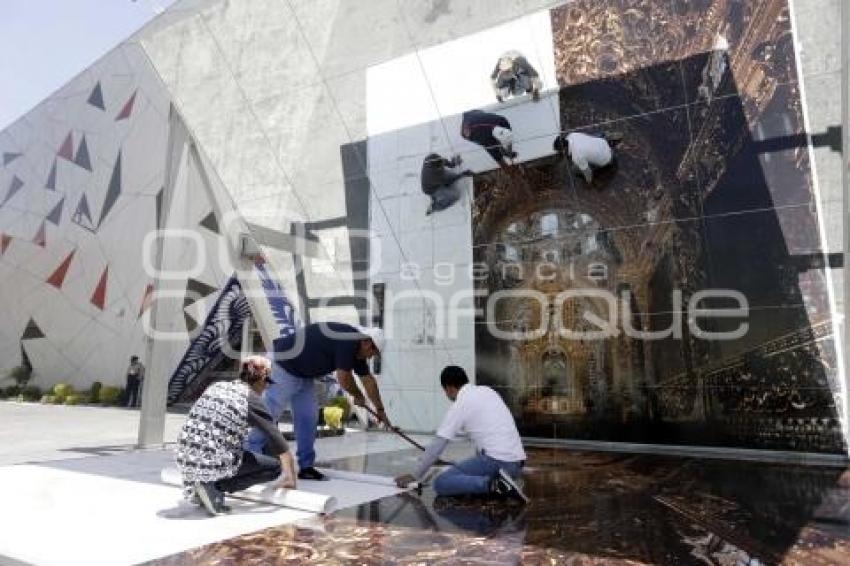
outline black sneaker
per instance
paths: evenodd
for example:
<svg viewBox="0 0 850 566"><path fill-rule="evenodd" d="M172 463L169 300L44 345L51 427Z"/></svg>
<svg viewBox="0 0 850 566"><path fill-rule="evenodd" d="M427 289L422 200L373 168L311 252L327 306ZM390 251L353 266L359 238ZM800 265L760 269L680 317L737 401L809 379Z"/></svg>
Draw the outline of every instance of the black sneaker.
<svg viewBox="0 0 850 566"><path fill-rule="evenodd" d="M325 481L329 479L314 467L308 467L303 469L299 470L297 477L303 480Z"/></svg>
<svg viewBox="0 0 850 566"><path fill-rule="evenodd" d="M497 477L493 479L492 491L501 496L516 499L526 504L529 502L529 498L523 493L513 478L502 469L500 469Z"/></svg>
<svg viewBox="0 0 850 566"><path fill-rule="evenodd" d="M224 495L214 486L212 482L196 482L194 487L195 495L202 505L211 516L216 516L224 513L228 510L223 504Z"/></svg>

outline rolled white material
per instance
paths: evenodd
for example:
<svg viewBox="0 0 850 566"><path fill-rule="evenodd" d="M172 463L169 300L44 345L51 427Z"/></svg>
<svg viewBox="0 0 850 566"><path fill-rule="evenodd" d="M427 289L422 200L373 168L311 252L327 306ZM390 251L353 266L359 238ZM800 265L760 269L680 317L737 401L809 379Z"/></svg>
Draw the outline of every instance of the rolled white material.
<svg viewBox="0 0 850 566"><path fill-rule="evenodd" d="M310 512L327 514L336 510L338 504L336 497L328 495L315 493L299 490L275 488L275 481L267 484L259 484L232 495L235 497L263 503L267 503ZM177 468L170 467L161 470L161 482L171 485L182 486L182 476Z"/></svg>
<svg viewBox="0 0 850 566"><path fill-rule="evenodd" d="M394 478L386 476L382 476L334 469L326 468L322 468L322 472L329 478L357 482L367 483L392 487L397 487ZM419 486L415 482L408 485L408 489L414 489Z"/></svg>
<svg viewBox="0 0 850 566"><path fill-rule="evenodd" d="M273 483L256 485L237 493L240 497L306 511L325 514L331 513L337 509L337 497L300 490L276 488Z"/></svg>

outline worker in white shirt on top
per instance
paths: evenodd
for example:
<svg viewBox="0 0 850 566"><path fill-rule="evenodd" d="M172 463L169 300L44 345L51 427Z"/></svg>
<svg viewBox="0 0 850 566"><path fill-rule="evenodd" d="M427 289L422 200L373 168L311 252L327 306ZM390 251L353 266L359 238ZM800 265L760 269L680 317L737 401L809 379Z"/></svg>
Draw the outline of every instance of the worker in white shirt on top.
<svg viewBox="0 0 850 566"><path fill-rule="evenodd" d="M426 450L414 472L397 477L395 481L402 488L413 482L422 480L430 468L436 463L447 444L459 434L465 432L476 446L476 456L456 463L438 476L434 482L434 489L438 495L492 494L514 498L527 503L528 499L521 491L515 480L520 476L526 457L513 417L501 397L492 388L470 384L464 370L457 366L446 366L439 377L446 395L453 403L439 428L435 439Z"/></svg>
<svg viewBox="0 0 850 566"><path fill-rule="evenodd" d="M593 182L593 171L614 166L616 162L613 149L620 143L620 136L595 136L573 131L571 134L557 136L553 144L553 148L557 155L569 158L574 167L581 173L588 184Z"/></svg>

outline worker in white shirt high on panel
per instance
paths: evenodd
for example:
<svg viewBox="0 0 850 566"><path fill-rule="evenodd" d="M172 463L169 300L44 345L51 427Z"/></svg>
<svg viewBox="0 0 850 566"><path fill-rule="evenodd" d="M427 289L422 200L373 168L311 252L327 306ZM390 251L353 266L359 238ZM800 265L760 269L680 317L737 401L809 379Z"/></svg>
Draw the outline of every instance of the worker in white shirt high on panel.
<svg viewBox="0 0 850 566"><path fill-rule="evenodd" d="M621 136L613 134L608 136L594 136L579 132L573 132L569 134L557 136L553 144L554 151L561 157L566 156L572 164L582 175L589 185L593 180L593 172L602 169L616 167L616 160L613 149L621 142Z"/></svg>
<svg viewBox="0 0 850 566"><path fill-rule="evenodd" d="M395 482L402 488L413 482L422 480L429 470L437 461L448 443L461 433L466 433L475 445L476 453L474 457L458 462L439 475L434 482L434 488L437 494L447 496L475 494L491 494L508 497L527 502L528 498L522 492L515 480L520 476L526 457L513 417L499 394L489 387L470 384L464 370L457 366L448 366L443 369L440 378L442 387L446 395L453 403L438 430L435 440L429 445L414 472L397 477Z"/></svg>

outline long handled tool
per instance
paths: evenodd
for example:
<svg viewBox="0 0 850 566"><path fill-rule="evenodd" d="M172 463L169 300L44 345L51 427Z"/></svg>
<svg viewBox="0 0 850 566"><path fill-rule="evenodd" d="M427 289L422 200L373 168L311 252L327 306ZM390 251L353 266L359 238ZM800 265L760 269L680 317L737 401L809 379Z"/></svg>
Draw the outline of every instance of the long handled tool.
<svg viewBox="0 0 850 566"><path fill-rule="evenodd" d="M387 423L373 410L369 407L365 406L367 411L380 422L387 425L389 429L421 451L426 451L426 448L406 434L398 427L393 426ZM438 459L436 464L441 465L453 465L454 463L446 460Z"/></svg>

